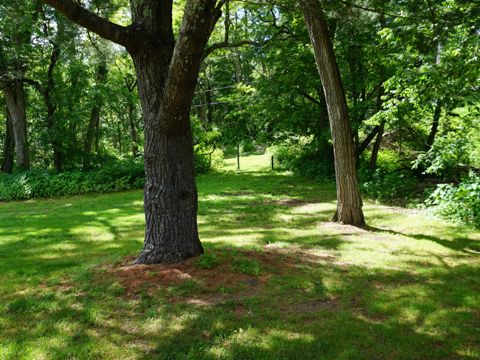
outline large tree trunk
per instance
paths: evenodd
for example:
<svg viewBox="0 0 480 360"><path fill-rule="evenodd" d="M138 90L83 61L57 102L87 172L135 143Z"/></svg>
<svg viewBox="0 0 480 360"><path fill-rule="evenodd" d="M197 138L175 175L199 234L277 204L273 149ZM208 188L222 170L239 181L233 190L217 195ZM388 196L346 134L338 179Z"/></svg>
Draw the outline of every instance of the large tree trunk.
<svg viewBox="0 0 480 360"><path fill-rule="evenodd" d="M14 157L14 143L13 132L10 114L7 108L6 115L6 132L4 142L3 154L3 158L1 168L1 172L7 173L11 173L13 169Z"/></svg>
<svg viewBox="0 0 480 360"><path fill-rule="evenodd" d="M146 179L144 197L146 224L144 248L135 262L144 264L159 263L175 263L200 254L204 251L198 238L197 221L197 193L194 174L193 144L189 116L203 52L214 25L218 21L223 0L190 0L186 2L181 28L175 42L172 25L173 0L131 0L132 26L124 27L110 22L90 12L72 0L41 0L60 10L72 20L103 37L125 46L133 59L137 75L139 95L141 101L145 132L144 158Z"/></svg>
<svg viewBox="0 0 480 360"><path fill-rule="evenodd" d="M26 109L24 84L22 80L11 80L4 82L4 90L8 111L9 111L11 120L13 135L15 143L15 151L17 167L23 171L30 168L27 138Z"/></svg>
<svg viewBox="0 0 480 360"><path fill-rule="evenodd" d="M362 203L356 170L356 159L352 135L352 130L349 121L345 95L333 48L328 29L320 3L316 0L300 0L302 10L313 47L316 61L326 99L334 148L335 165L337 192L337 210L333 220L341 223L361 226L365 224L362 208Z"/></svg>
<svg viewBox="0 0 480 360"><path fill-rule="evenodd" d="M214 0L187 1L178 41L174 42L173 33L168 28L163 45L160 49L155 47L132 53L137 73L139 93L145 125L145 144L144 155L146 178L144 197L146 224L144 247L136 263L175 263L202 254L203 249L198 236L197 221L197 191L195 182L193 142L190 124L190 111L204 49L214 25L218 18Z"/></svg>

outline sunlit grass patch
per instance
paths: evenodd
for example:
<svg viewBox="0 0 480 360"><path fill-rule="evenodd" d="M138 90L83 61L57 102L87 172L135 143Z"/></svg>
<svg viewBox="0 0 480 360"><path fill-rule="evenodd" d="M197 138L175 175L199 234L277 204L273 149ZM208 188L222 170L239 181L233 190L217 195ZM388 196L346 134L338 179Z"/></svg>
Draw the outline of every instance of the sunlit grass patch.
<svg viewBox="0 0 480 360"><path fill-rule="evenodd" d="M242 164L253 166L236 173L234 160L230 160L230 171L199 176L199 231L206 251L203 256L173 267L134 267L131 263L142 247L144 221L141 192L135 192L0 204L0 359L298 359L480 359L480 234L425 215L421 211L384 206L366 201L365 212L369 227L362 229L329 223L335 207L335 189L333 184L321 184L269 170L268 156L242 159Z"/></svg>

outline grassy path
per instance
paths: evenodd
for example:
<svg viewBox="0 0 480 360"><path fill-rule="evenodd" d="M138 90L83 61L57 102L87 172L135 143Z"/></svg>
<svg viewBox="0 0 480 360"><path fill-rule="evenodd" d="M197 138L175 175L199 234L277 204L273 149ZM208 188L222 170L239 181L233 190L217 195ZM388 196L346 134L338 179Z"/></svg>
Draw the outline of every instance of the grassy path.
<svg viewBox="0 0 480 360"><path fill-rule="evenodd" d="M141 248L143 232L142 193L135 192L0 204L0 359L360 359L480 359L480 234L427 216L421 212L366 203L365 210L369 230L328 223L335 207L335 193L333 184L320 184L284 174L269 172L269 157L242 158L243 172L234 172L235 162L229 159L225 171L199 177L199 228L207 254L186 264L169 267L131 267L124 258L136 254Z"/></svg>

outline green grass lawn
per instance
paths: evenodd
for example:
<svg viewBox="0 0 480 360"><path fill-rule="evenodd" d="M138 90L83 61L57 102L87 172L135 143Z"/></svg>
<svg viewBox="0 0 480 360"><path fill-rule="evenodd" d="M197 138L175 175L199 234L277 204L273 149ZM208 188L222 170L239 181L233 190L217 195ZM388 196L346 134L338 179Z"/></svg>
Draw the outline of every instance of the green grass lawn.
<svg viewBox="0 0 480 360"><path fill-rule="evenodd" d="M268 172L269 156L242 158L242 172L234 172L235 160L228 160L225 171L199 176L199 227L206 254L185 264L168 267L131 267L124 258L137 254L141 250L143 234L142 192L135 192L0 204L0 359L480 359L480 233L433 218L419 211L383 206L366 201L365 213L369 228L361 229L328 223L335 208L335 185L312 182L287 174Z"/></svg>

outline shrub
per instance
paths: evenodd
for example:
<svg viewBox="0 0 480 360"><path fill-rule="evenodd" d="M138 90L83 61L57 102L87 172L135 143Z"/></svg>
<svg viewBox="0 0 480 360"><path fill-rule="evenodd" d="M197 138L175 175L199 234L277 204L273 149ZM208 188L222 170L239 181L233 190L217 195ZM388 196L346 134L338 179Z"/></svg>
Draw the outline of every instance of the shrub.
<svg viewBox="0 0 480 360"><path fill-rule="evenodd" d="M94 170L84 171L76 170L59 173L47 170L31 170L26 172L10 174L0 174L0 201L24 200L36 198L45 198L76 195L92 193L105 193L123 191L143 188L145 180L143 162L124 161L110 164ZM207 171L210 167L210 162L207 156L200 154L195 154L195 167L198 174Z"/></svg>
<svg viewBox="0 0 480 360"><path fill-rule="evenodd" d="M472 172L457 185L449 184L444 184L438 185L434 192L425 200L425 205L433 209L435 213L445 218L453 221L463 223L480 229L480 176Z"/></svg>
<svg viewBox="0 0 480 360"><path fill-rule="evenodd" d="M273 149L277 164L277 168L285 170L289 170L301 176L311 179L334 179L335 175L334 171L333 154L333 150L329 145L328 147L324 146L322 147L316 146L315 142L311 143L298 142L298 144L294 144L283 146L278 146Z"/></svg>
<svg viewBox="0 0 480 360"><path fill-rule="evenodd" d="M209 156L210 155L205 154L203 150L199 147L195 147L194 157L195 163L195 170L197 174L199 174L207 172L211 167L211 162Z"/></svg>
<svg viewBox="0 0 480 360"><path fill-rule="evenodd" d="M421 190L417 178L407 171L385 172L379 169L371 175L370 179L362 183L361 186L362 191L369 196L382 201L388 201L411 198L420 195Z"/></svg>

